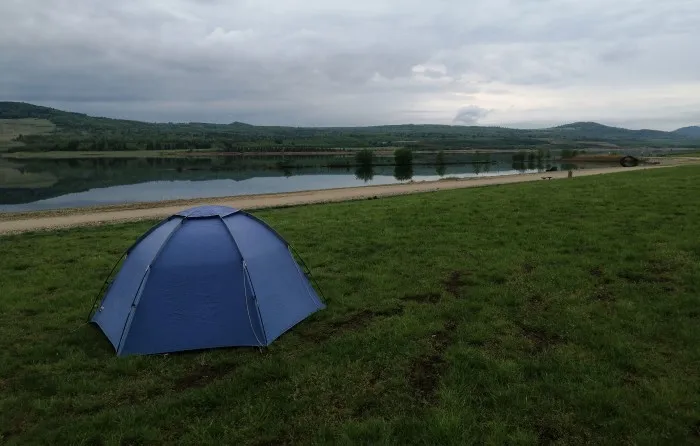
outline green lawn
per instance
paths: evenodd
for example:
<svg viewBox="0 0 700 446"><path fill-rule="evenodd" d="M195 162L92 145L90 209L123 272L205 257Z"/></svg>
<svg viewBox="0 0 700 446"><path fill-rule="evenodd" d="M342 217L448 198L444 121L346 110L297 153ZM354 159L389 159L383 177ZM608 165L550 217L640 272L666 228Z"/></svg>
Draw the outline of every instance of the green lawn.
<svg viewBox="0 0 700 446"><path fill-rule="evenodd" d="M690 166L552 181L470 189L357 202L289 208L256 212L290 240L315 272L329 306L293 329L264 351L241 349L118 359L98 329L83 323L90 305L115 260L151 222L0 238L0 444L24 444L427 444L700 444L700 166Z"/></svg>

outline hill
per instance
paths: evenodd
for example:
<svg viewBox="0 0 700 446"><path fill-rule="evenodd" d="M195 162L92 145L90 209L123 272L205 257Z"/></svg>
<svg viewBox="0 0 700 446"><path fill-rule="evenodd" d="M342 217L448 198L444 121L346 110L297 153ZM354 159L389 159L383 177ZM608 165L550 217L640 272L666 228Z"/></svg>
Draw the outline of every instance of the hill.
<svg viewBox="0 0 700 446"><path fill-rule="evenodd" d="M656 130L643 129L641 130L633 130L617 127L608 126L593 122L578 122L555 127L554 129L558 134L565 135L574 135L579 138L587 138L592 137L606 139L647 139L651 138L668 139L672 139L675 137L672 133Z"/></svg>
<svg viewBox="0 0 700 446"><path fill-rule="evenodd" d="M673 133L683 136L694 138L700 138L700 126L688 126L690 127L685 127L677 129Z"/></svg>
<svg viewBox="0 0 700 446"><path fill-rule="evenodd" d="M42 132L17 135L5 149L15 151L41 151L64 150L71 151L205 149L227 151L281 151L285 150L308 151L331 148L407 146L425 149L543 148L584 148L599 144L634 146L700 146L700 136L688 131L667 132L655 130L632 130L607 126L593 122L579 122L546 129L525 130L500 127L437 125L386 125L362 127L305 127L259 126L238 122L227 124L191 123L154 123L92 116L19 102L0 102L0 120L6 121L35 119L45 123Z"/></svg>

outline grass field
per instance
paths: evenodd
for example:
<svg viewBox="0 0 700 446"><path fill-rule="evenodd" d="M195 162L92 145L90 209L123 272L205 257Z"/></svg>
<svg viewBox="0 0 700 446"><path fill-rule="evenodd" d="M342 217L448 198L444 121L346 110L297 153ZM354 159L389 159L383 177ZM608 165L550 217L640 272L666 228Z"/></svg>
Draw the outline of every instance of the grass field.
<svg viewBox="0 0 700 446"><path fill-rule="evenodd" d="M55 125L48 120L42 119L27 118L25 119L0 119L0 152L13 147L22 146L21 142L12 141L18 136L23 135L38 134L49 133L55 129Z"/></svg>
<svg viewBox="0 0 700 446"><path fill-rule="evenodd" d="M690 166L564 180L433 193L358 202L291 208L256 212L290 240L316 274L329 306L293 329L265 350L238 349L118 359L97 328L83 324L90 305L113 263L150 222L0 237L0 443L7 444L498 444L700 444L700 181L700 167Z"/></svg>
<svg viewBox="0 0 700 446"><path fill-rule="evenodd" d="M196 151L180 150L154 151L155 150L129 150L127 151L59 151L37 152L16 152L4 154L3 157L10 159L74 159L78 158L82 159L87 158L143 158L166 157L183 157Z"/></svg>

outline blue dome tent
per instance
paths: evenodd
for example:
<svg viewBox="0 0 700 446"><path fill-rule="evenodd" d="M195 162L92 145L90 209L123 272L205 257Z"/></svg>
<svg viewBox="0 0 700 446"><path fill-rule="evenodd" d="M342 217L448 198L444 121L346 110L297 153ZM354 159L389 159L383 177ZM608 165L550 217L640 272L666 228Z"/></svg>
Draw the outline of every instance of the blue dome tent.
<svg viewBox="0 0 700 446"><path fill-rule="evenodd" d="M290 245L266 223L243 211L223 206L201 206L182 211L164 220L142 235L125 253L126 257L119 271L97 307L93 306L88 319L102 330L114 347L117 355L151 354L234 346L267 346L289 329L325 306L307 278L308 269L303 270L294 258Z"/></svg>

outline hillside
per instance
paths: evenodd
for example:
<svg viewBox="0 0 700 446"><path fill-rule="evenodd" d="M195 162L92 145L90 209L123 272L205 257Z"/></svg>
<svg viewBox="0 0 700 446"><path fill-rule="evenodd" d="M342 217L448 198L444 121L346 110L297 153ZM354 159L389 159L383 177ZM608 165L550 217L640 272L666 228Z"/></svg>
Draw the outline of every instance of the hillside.
<svg viewBox="0 0 700 446"><path fill-rule="evenodd" d="M115 150L135 150L204 149L228 151L273 150L313 151L326 148L341 148L402 146L427 149L476 148L583 148L602 143L632 146L700 147L700 136L688 131L665 132L654 130L632 130L607 126L592 122L581 122L545 129L528 130L499 127L437 125L386 125L363 127L305 127L259 126L238 122L227 124L191 123L154 123L97 117L18 102L0 102L0 119L10 123L14 120L40 120L45 123L41 132L18 134L3 148L14 151L88 150L92 151ZM52 125L56 126L51 132L45 131Z"/></svg>
<svg viewBox="0 0 700 446"><path fill-rule="evenodd" d="M700 126L688 126L690 127L685 127L677 129L673 133L683 136L693 138L700 138Z"/></svg>
<svg viewBox="0 0 700 446"><path fill-rule="evenodd" d="M679 135L674 135L673 133L656 130L650 130L646 129L640 130L633 130L617 127L608 126L593 122L577 122L556 127L553 129L556 134L572 136L583 139L594 138L611 140L620 139L675 139Z"/></svg>

